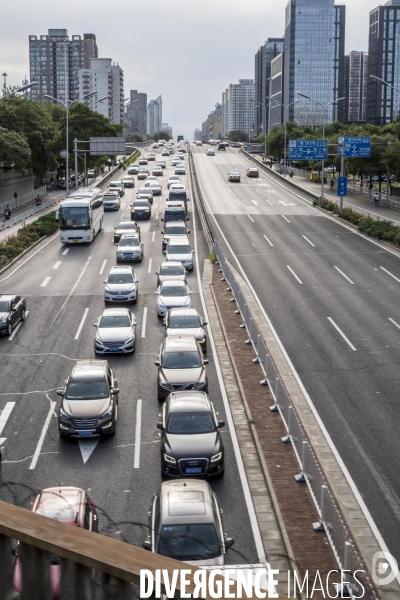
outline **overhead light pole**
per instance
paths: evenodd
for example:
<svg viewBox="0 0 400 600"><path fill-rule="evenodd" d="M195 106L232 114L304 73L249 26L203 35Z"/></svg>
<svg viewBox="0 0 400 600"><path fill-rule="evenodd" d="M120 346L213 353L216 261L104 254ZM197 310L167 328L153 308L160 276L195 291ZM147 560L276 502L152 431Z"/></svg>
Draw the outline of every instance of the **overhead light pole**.
<svg viewBox="0 0 400 600"><path fill-rule="evenodd" d="M267 121L266 115L267 117L267 106L269 106L269 102L268 103L268 104L257 102L253 99L250 99L250 101L255 103L257 105L255 106L260 106L264 108L264 122L263 126L264 132L264 162L266 165L267 149L267 131L266 127ZM266 97L267 100L270 101L271 99L270 97Z"/></svg>
<svg viewBox="0 0 400 600"><path fill-rule="evenodd" d="M294 105L300 102L300 100L297 100L291 103L286 106L282 103L278 102L277 100L273 100L273 104L274 103L283 107L284 117L284 177L286 177L287 157L287 116L290 106Z"/></svg>
<svg viewBox="0 0 400 600"><path fill-rule="evenodd" d="M2 96L1 98L0 96L0 100L6 98L7 98L21 92L23 92L26 90L38 85L38 82L31 82L33 83L29 83L22 86L13 92Z"/></svg>

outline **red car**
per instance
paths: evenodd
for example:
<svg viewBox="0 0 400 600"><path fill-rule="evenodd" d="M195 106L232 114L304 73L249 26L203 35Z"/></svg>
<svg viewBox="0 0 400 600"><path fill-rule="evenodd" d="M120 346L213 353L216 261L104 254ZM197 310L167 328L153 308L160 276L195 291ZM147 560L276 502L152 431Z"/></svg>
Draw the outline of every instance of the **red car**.
<svg viewBox="0 0 400 600"><path fill-rule="evenodd" d="M98 517L94 503L83 489L72 487L56 487L45 489L39 493L34 499L31 505L31 512L55 519L61 522L86 529L98 533ZM61 570L59 564L60 560L58 556L54 554L50 556L50 575L52 590L52 599L59 599L61 592ZM16 553L16 558L14 566L13 583L15 590L22 595L22 567L20 553L20 548L18 547Z"/></svg>

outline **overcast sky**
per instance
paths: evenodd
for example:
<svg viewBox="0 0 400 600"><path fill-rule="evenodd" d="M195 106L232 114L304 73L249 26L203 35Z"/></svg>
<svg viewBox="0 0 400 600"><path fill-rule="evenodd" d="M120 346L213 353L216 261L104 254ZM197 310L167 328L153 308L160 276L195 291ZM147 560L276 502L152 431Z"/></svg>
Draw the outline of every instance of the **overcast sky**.
<svg viewBox="0 0 400 600"><path fill-rule="evenodd" d="M284 31L284 14L287 0L148 0L55 0L14 0L2 3L0 23L0 74L5 72L9 75L7 83L11 85L20 84L25 75L29 78L28 36L46 34L49 28L66 28L70 34L96 33L100 57L108 57L119 63L124 71L126 97L132 88L148 94L148 101L161 94L163 99L163 121L172 125L174 137L182 133L191 141L193 130L200 126L217 102L221 102L223 90L231 83L235 83L241 78L254 78L254 54L267 37L281 36ZM346 38L346 50L368 50L368 12L379 4L379 0L347 0L339 3L347 5Z"/></svg>

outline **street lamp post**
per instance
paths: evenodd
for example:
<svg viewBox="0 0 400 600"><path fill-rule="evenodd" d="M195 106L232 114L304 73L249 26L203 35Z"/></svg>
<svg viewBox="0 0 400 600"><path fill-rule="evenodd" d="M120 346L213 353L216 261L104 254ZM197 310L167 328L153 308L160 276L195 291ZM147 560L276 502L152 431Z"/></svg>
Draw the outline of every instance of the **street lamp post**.
<svg viewBox="0 0 400 600"><path fill-rule="evenodd" d="M298 95L315 103L321 107L322 111L323 133L323 140L325 140L325 118L326 112L329 106L337 103L346 99L343 97L338 99L330 102L325 105L325 106L320 102L312 98L307 95L298 92ZM321 189L321 198L320 203L323 204L324 192L324 186L325 178L324 165L325 161L322 159L322 175L321 180L322 178Z"/></svg>
<svg viewBox="0 0 400 600"><path fill-rule="evenodd" d="M267 111L267 106L270 106L269 105L257 102L255 100L251 99L250 100L250 101L255 103L257 105L255 106L260 106L264 108L264 122L263 126L264 130L264 163L266 166L267 148L267 144L266 140L267 132L266 128L267 118L266 119ZM267 100L270 100L270 97L266 97Z"/></svg>
<svg viewBox="0 0 400 600"><path fill-rule="evenodd" d="M0 100L6 98L7 98L16 94L24 91L31 88L32 87L38 85L38 82L33 82L31 83L25 84L25 85L19 88L13 92L2 96L1 98L0 96Z"/></svg>
<svg viewBox="0 0 400 600"><path fill-rule="evenodd" d="M286 106L282 103L277 102L279 101L274 100L273 102L277 105L279 105L283 107L284 115L284 177L286 177L287 157L287 112L290 107L291 106L300 102L299 100L293 102L289 104L285 107Z"/></svg>

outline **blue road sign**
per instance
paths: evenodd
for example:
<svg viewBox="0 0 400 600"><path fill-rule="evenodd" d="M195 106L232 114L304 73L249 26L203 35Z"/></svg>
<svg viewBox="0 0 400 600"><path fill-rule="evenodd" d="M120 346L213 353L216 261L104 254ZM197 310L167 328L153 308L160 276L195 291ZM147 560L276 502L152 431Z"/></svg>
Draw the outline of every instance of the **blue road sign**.
<svg viewBox="0 0 400 600"><path fill-rule="evenodd" d="M366 158L370 157L371 147L371 137L339 137L338 142L338 154L342 156L342 145L344 142L345 147L344 155L347 157L359 158L362 157Z"/></svg>
<svg viewBox="0 0 400 600"><path fill-rule="evenodd" d="M327 160L328 146L327 140L289 140L289 160Z"/></svg>
<svg viewBox="0 0 400 600"><path fill-rule="evenodd" d="M339 197L343 197L347 196L347 184L348 180L347 177L339 177L338 180L337 190L337 194Z"/></svg>

